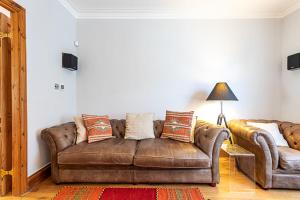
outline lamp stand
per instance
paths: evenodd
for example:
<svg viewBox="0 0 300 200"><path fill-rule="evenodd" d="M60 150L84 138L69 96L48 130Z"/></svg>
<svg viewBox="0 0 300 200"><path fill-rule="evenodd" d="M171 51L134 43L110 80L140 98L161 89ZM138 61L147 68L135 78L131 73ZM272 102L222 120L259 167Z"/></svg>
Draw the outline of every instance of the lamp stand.
<svg viewBox="0 0 300 200"><path fill-rule="evenodd" d="M228 126L226 118L224 114L223 113L223 103L221 100L220 104L221 102L221 112L218 117L217 124L218 125L222 125L223 121L224 121L226 129L227 127L228 129ZM231 136L230 136L229 140L231 144L233 144Z"/></svg>
<svg viewBox="0 0 300 200"><path fill-rule="evenodd" d="M223 120L227 129L228 127L225 115L223 113L223 103L221 100L220 104L221 102L221 112L218 117L217 123L218 125L222 125Z"/></svg>

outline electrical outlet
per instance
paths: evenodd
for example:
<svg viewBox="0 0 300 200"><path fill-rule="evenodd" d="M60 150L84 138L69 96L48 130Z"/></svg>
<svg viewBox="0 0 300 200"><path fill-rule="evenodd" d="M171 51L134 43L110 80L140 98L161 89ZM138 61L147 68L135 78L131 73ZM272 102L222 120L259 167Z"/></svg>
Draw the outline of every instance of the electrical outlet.
<svg viewBox="0 0 300 200"><path fill-rule="evenodd" d="M65 88L65 87L62 83L61 85L61 90L64 90Z"/></svg>

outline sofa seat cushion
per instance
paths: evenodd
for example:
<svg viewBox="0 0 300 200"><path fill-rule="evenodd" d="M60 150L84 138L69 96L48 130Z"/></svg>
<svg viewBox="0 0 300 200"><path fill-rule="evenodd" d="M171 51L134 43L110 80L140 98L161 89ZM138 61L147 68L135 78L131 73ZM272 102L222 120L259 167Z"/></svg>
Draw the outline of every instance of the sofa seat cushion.
<svg viewBox="0 0 300 200"><path fill-rule="evenodd" d="M300 151L287 147L278 147L280 162L280 167L286 170L300 170Z"/></svg>
<svg viewBox="0 0 300 200"><path fill-rule="evenodd" d="M211 168L211 163L210 158L198 148L194 144L177 141L170 139L165 139L158 138L154 139L149 139L143 140L138 143L137 148L136 154L134 158L134 165L140 167L163 168Z"/></svg>
<svg viewBox="0 0 300 200"><path fill-rule="evenodd" d="M97 142L88 144L87 142L83 142L66 149L63 151L58 153L58 164L61 165L132 165L134 156L136 150L137 142L133 140L127 140L120 138L112 138L101 141Z"/></svg>

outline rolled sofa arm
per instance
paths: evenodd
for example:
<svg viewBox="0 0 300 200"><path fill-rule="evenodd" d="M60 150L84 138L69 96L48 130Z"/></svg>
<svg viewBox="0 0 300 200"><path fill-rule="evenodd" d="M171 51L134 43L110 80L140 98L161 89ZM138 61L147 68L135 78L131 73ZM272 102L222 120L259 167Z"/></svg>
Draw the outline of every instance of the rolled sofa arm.
<svg viewBox="0 0 300 200"><path fill-rule="evenodd" d="M277 146L272 136L266 131L262 129L247 125L245 120L231 120L229 124L229 128L232 133L233 134L237 137L240 137L249 142L253 144L258 146L263 147L263 145L262 141L267 144L268 148L264 150L269 151L268 153L270 153L272 158L272 169L276 169L278 168L278 164L279 156Z"/></svg>
<svg viewBox="0 0 300 200"><path fill-rule="evenodd" d="M212 178L213 178L212 182L215 183L219 183L220 179L219 170L219 156L221 147L223 143L226 139L229 139L230 133L229 135L229 130L220 126L214 125L204 121L203 121L198 120L196 125L195 132L195 145L205 152L210 158L212 163Z"/></svg>
<svg viewBox="0 0 300 200"><path fill-rule="evenodd" d="M67 123L42 130L41 135L42 139L45 141L49 148L51 155L51 170L52 178L54 182L59 183L58 169L57 160L57 153L58 153L69 147L75 143L76 135L76 128L75 123L71 122Z"/></svg>

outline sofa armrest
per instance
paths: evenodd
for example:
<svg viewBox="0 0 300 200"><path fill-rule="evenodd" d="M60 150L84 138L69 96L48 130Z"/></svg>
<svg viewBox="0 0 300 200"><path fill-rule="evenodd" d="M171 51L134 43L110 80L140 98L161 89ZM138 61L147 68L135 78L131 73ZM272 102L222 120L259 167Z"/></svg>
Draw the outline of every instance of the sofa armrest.
<svg viewBox="0 0 300 200"><path fill-rule="evenodd" d="M52 179L57 183L59 183L58 169L57 160L57 154L75 143L76 135L76 128L75 123L71 122L67 123L42 130L41 135L42 139L45 141L49 148L51 155L51 169Z"/></svg>
<svg viewBox="0 0 300 200"><path fill-rule="evenodd" d="M249 142L253 144L262 147L266 143L268 148L263 149L265 150L263 151L267 151L269 152L265 152L270 154L272 159L272 169L278 169L279 155L277 147L277 146L272 136L266 131L262 129L247 125L244 120L231 120L229 124L229 128L231 132L236 136L234 137L240 137Z"/></svg>
<svg viewBox="0 0 300 200"><path fill-rule="evenodd" d="M221 147L223 143L226 139L229 139L230 133L229 135L229 130L220 126L214 125L204 121L197 121L197 124L195 130L195 145L201 149L203 151L210 157L212 164L212 178L213 178L212 182L215 183L219 183L220 178L219 173L219 156Z"/></svg>
<svg viewBox="0 0 300 200"><path fill-rule="evenodd" d="M76 134L76 128L75 123L71 122L63 124L56 126L42 130L41 134L43 139L44 139L49 146L49 147L51 151L55 150L56 152L57 153L62 151L68 147L74 144L75 144Z"/></svg>
<svg viewBox="0 0 300 200"><path fill-rule="evenodd" d="M226 141L229 137L229 133L228 129L222 127L217 125L211 124L207 122L203 121L197 121L197 124L195 130L195 145L198 147L203 151L211 158L213 157L213 153L214 149L219 147L218 143L221 143L220 148L225 139Z"/></svg>

